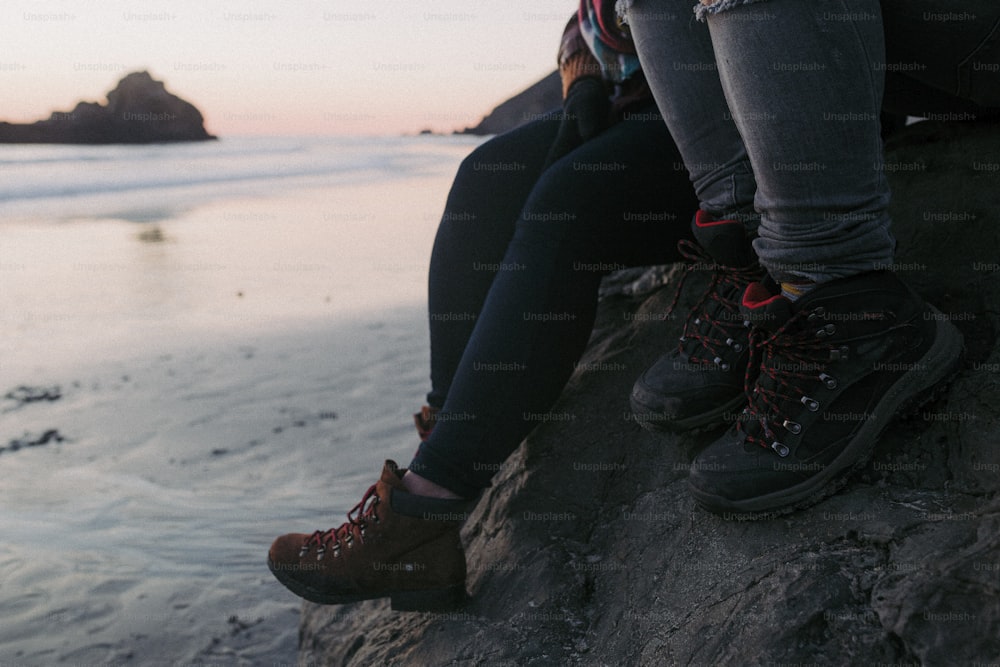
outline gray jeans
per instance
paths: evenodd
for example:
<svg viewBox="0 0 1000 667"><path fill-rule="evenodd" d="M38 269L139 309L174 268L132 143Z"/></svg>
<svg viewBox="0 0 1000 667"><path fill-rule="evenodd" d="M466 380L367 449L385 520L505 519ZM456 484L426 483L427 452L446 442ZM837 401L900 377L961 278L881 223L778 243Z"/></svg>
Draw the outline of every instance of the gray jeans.
<svg viewBox="0 0 1000 667"><path fill-rule="evenodd" d="M965 121L995 113L1000 106L1000 0L706 0L696 8L700 21L692 14L691 0L635 0L622 3L647 79L689 171L702 209L717 217L741 217L758 226L754 246L763 264L775 280L821 282L891 265L894 247L887 208L890 198L880 134L880 114L884 104L896 112Z"/></svg>

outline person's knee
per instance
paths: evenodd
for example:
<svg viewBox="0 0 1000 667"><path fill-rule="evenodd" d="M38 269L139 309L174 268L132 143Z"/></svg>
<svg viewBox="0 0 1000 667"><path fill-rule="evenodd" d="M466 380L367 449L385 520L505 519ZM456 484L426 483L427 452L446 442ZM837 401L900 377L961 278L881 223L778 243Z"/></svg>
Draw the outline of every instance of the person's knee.
<svg viewBox="0 0 1000 667"><path fill-rule="evenodd" d="M700 4L696 5L694 10L696 15L699 20L703 20L709 15L716 14L742 6L767 1L765 0L700 0Z"/></svg>
<svg viewBox="0 0 1000 667"><path fill-rule="evenodd" d="M456 179L485 178L499 169L498 165L514 161L502 142L494 139L479 146L463 159L459 167Z"/></svg>
<svg viewBox="0 0 1000 667"><path fill-rule="evenodd" d="M491 210L495 212L509 209L509 215L513 218L531 188L531 174L526 163L518 159L517 154L502 142L490 141L473 150L459 165L449 193L449 207L465 210Z"/></svg>

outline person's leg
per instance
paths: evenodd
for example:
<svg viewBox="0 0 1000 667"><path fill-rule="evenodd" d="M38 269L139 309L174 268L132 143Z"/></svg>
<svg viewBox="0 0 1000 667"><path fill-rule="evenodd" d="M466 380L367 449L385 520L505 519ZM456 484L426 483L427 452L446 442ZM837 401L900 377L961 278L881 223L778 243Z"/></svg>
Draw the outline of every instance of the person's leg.
<svg viewBox="0 0 1000 667"><path fill-rule="evenodd" d="M887 212L889 191L883 168L879 118L884 67L882 24L877 0L767 0L750 3L705 1L707 17L725 94L754 168L758 188L755 204L763 216L755 248L772 278L784 283L781 293L765 283L750 284L742 299L745 314L753 323L754 355L748 369L747 406L735 427L697 456L689 481L696 500L712 511L755 514L787 511L816 502L841 487L851 470L869 458L877 438L899 409L924 400L957 369L962 339L955 328L887 271L894 251Z"/></svg>
<svg viewBox="0 0 1000 667"><path fill-rule="evenodd" d="M726 96L751 160L758 186L755 204L762 217L755 247L762 263L776 282L823 282L891 264L894 247L887 210L890 194L882 163L880 115L883 88L884 46L878 0L833 0L818 2L795 0L770 0L710 14L708 22ZM787 38L796 30L806 37L797 40Z"/></svg>
<svg viewBox="0 0 1000 667"><path fill-rule="evenodd" d="M560 126L560 116L553 114L497 136L477 148L461 164L449 193L433 246L428 273L428 301L431 367L431 389L427 396L428 405L440 409L444 404L456 369L477 321L484 302L514 233L517 220L541 174L548 150Z"/></svg>
<svg viewBox="0 0 1000 667"><path fill-rule="evenodd" d="M780 282L822 282L891 264L894 245L889 228L889 186L883 169L879 118L886 74L892 84L890 100L896 112L915 102L912 91L905 101L907 87L938 91L938 96L925 96L912 113L941 111L951 100L953 109L969 120L1000 104L1000 6L990 0L958 3L927 0L832 0L817 2L767 0L751 7L741 2L704 2L725 97L750 157L758 186L755 204L763 217L755 250L773 278ZM809 39L787 39L791 25ZM723 11L708 13L718 5Z"/></svg>
<svg viewBox="0 0 1000 667"><path fill-rule="evenodd" d="M416 489L394 462L386 461L380 477L340 527L308 534L292 533L278 537L269 549L268 562L275 577L296 594L317 603L336 604L389 595L394 609L443 609L463 599L466 563L458 531L469 505L440 487ZM561 122L554 114L487 141L464 159L453 183L436 237L429 276L429 311L432 391L427 396L433 406L442 406L454 373L500 262L514 233L516 219L542 171L548 149Z"/></svg>
<svg viewBox="0 0 1000 667"><path fill-rule="evenodd" d="M475 329L459 365L437 425L409 467L413 472L466 498L476 495L557 398L589 338L597 304L597 291L601 278L612 269L674 261L676 240L687 235L686 222L696 203L667 131L655 113L637 113L555 163L543 175L521 213L514 236L475 325Z"/></svg>
<svg viewBox="0 0 1000 667"><path fill-rule="evenodd" d="M631 408L638 422L651 429L679 431L720 424L725 414L741 407L748 350L748 333L738 312L740 296L749 282L761 276L761 269L749 244L760 218L753 208L756 184L747 152L724 96L707 25L694 19L690 0L634 0L625 15L649 84L688 169L702 209L692 226L697 245L687 248L694 265L712 268L712 280L690 313L679 342L637 378L630 397Z"/></svg>
<svg viewBox="0 0 1000 667"><path fill-rule="evenodd" d="M703 210L724 215L747 205L746 164L751 164L756 190L749 195L762 218L755 247L762 263L775 280L819 282L863 271L879 263L891 263L893 242L888 230L888 187L878 161L881 154L879 116L883 83L878 68L884 59L877 1L794 2L771 0L756 3L714 2L707 27L691 18L688 0L635 0L627 16L650 84L694 179ZM790 39L791 25L809 31L810 39ZM844 16L867 15L873 20L840 20Z"/></svg>
<svg viewBox="0 0 1000 667"><path fill-rule="evenodd" d="M715 219L737 218L748 221L751 232L758 222L753 207L756 184L748 156L724 95L707 25L693 19L690 0L632 0L626 17L644 72L657 104L689 172L701 209Z"/></svg>
<svg viewBox="0 0 1000 667"><path fill-rule="evenodd" d="M711 23L718 27L728 86L723 87L707 25L693 20L684 0L634 0L627 17L658 101L692 171L704 210L726 212L753 198L755 182L746 178L749 162L740 131L748 137L765 182L761 198L769 218L761 245L766 266L793 291L803 290L793 283L822 281L890 263L892 246L885 210L888 192L881 168L881 153L875 153L878 115L874 107L880 75L887 74L891 111L917 115L928 112L964 119L998 115L982 106L990 94L1000 95L997 72L1000 6L990 0L976 0L973 6L942 7L938 0L884 0L890 53L887 61L854 58L853 67L870 89L853 88L850 96L837 87L827 89L828 79L850 74L840 53L829 65L824 59L839 27L874 54L878 52L878 7L871 3L799 3L798 10L813 11L811 23L795 30L817 29L823 38L801 49L780 34L797 20L782 5L765 2L747 12L723 12ZM745 366L745 360L722 342L741 341L720 325L719 316L733 315L724 291L707 303L721 306L720 313L694 311L678 350L666 354L637 380L632 398L633 410L648 417L643 423L673 430L700 427L731 408L733 388L743 383L732 372ZM813 146L803 159L797 156L801 136L811 136ZM710 3L713 10L731 10L746 2ZM705 370L699 381L688 371L698 362ZM829 142L826 151L816 152L816 140ZM715 264L732 264L716 252ZM732 109L726 95L735 98Z"/></svg>
<svg viewBox="0 0 1000 667"><path fill-rule="evenodd" d="M614 267L671 261L677 238L686 235L684 221L695 207L694 196L658 116L647 111L636 121L625 120L546 170L516 218L516 231L496 273L449 388L441 417L411 466L428 480L467 498L475 495L558 395L590 335L600 278ZM339 528L307 534L293 533L276 538L269 553L269 566L277 578L294 593L318 603L335 604L389 596L395 609L444 609L463 598L466 568L458 530L469 508L468 500L428 497L407 487L403 470L387 460L382 475Z"/></svg>

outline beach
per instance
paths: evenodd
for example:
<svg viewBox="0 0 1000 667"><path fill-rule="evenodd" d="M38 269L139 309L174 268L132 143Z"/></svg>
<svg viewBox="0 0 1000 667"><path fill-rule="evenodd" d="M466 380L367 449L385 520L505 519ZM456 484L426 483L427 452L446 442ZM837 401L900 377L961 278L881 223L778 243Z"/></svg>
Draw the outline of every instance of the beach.
<svg viewBox="0 0 1000 667"><path fill-rule="evenodd" d="M418 443L411 421L427 390L426 264L453 172L479 138L412 137L385 139L249 139L192 147L31 148L0 152L7 170L0 186L0 464L5 483L0 488L1 663L6 664L266 664L296 661L300 601L275 581L266 568L266 549L277 534L334 527L375 479L385 457L407 461ZM10 176L11 165L22 167L20 181Z"/></svg>

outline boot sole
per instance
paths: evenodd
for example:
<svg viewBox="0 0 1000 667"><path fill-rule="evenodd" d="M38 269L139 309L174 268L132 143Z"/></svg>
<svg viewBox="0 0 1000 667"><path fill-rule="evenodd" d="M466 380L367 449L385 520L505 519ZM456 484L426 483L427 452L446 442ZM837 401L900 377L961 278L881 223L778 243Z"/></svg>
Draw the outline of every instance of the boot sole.
<svg viewBox="0 0 1000 667"><path fill-rule="evenodd" d="M313 588L287 575L283 570L276 569L269 558L268 565L273 575L287 588L299 597L314 603L326 605L346 604L389 597L391 609L395 611L434 612L447 612L463 606L469 598L463 582L444 587L430 589L407 591L382 591L366 593L337 594L324 592Z"/></svg>
<svg viewBox="0 0 1000 667"><path fill-rule="evenodd" d="M741 392L730 401L709 411L688 417L674 419L670 418L656 419L641 418L640 415L662 415L655 409L645 405L636 400L634 396L630 396L630 406L634 419L643 429L655 433L690 433L721 426L726 424L724 417L728 413L742 409L746 403L746 396Z"/></svg>
<svg viewBox="0 0 1000 667"><path fill-rule="evenodd" d="M854 472L865 467L872 457L877 441L882 433L898 416L918 409L944 391L960 370L963 350L963 336L936 308L929 307L936 316L936 335L931 347L914 366L923 366L927 372L910 370L888 389L879 403L873 408L876 418L866 421L838 457L821 472L793 487L755 498L737 501L704 492L692 486L688 488L698 504L712 512L741 514L731 518L747 520L769 519L809 507L834 494L844 486Z"/></svg>

